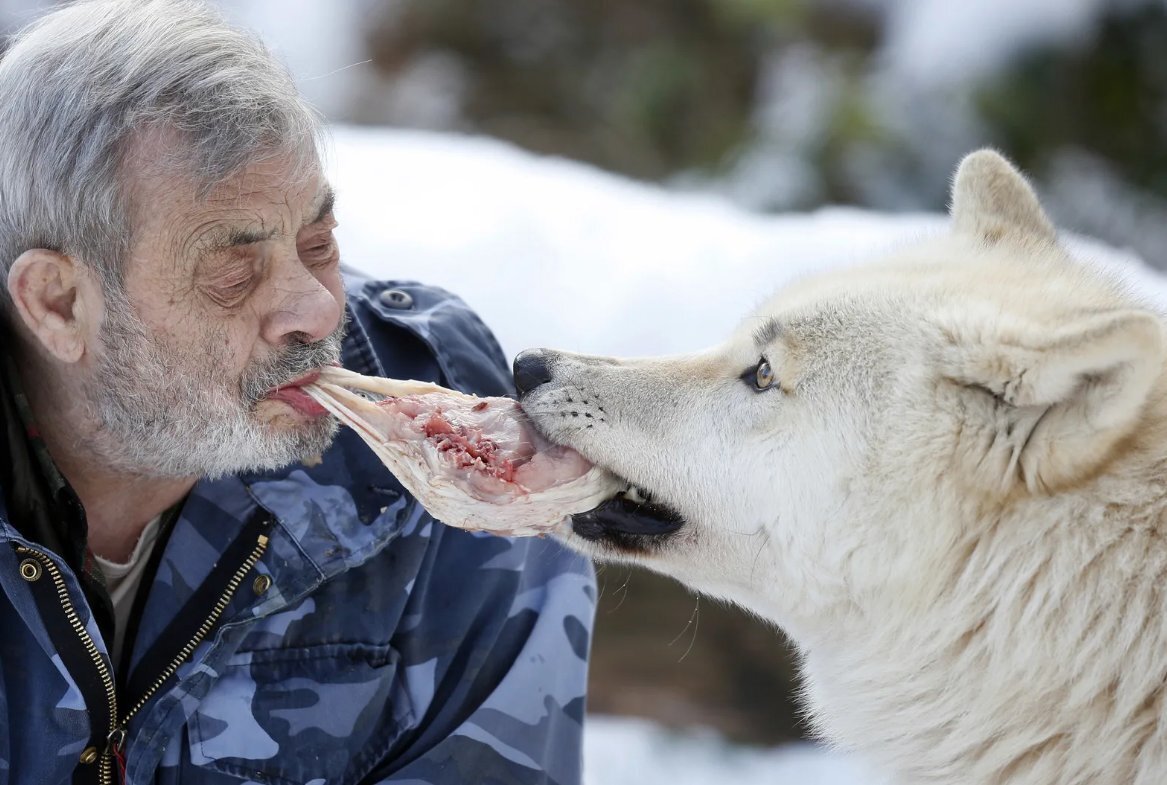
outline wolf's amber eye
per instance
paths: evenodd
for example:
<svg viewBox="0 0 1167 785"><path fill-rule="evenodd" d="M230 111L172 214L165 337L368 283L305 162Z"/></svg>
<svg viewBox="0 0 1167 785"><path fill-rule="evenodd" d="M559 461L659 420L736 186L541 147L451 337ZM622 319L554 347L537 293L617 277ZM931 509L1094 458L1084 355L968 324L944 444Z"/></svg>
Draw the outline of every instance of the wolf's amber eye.
<svg viewBox="0 0 1167 785"><path fill-rule="evenodd" d="M763 357L756 368L754 381L755 387L759 390L764 390L769 388L775 383L775 375L768 361Z"/></svg>
<svg viewBox="0 0 1167 785"><path fill-rule="evenodd" d="M755 392L759 393L776 388L778 380L769 362L765 357L761 357L756 365L746 368L739 378Z"/></svg>

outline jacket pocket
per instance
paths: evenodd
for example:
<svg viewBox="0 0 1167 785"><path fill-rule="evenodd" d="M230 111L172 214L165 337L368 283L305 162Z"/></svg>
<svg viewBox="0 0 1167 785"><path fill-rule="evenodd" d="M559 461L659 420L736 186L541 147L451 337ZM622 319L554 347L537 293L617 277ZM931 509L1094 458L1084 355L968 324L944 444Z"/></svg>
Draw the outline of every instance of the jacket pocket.
<svg viewBox="0 0 1167 785"><path fill-rule="evenodd" d="M334 785L353 785L382 761L389 748L412 723L412 707L401 677L398 653L389 645L329 644L297 649L243 652L235 655L191 717L189 728L189 761L192 781L198 781L198 772L209 770L271 785L299 785L312 782Z"/></svg>

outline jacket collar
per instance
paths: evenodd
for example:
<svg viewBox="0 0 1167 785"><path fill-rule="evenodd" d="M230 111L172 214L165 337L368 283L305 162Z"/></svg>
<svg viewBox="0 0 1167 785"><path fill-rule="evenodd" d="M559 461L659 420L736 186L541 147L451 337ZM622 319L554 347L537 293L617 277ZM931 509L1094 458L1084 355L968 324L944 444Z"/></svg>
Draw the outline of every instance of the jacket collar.
<svg viewBox="0 0 1167 785"><path fill-rule="evenodd" d="M0 358L0 417L4 439L0 446L0 480L10 501L9 513L15 526L28 538L68 558L75 556L79 546L83 552L86 530L84 520L77 521L70 503L77 499L50 457L35 425L13 356L6 351Z"/></svg>
<svg viewBox="0 0 1167 785"><path fill-rule="evenodd" d="M4 496L7 517L15 529L26 539L59 555L78 576L100 627L105 631L112 630L113 611L103 575L87 547L87 523L80 501L52 460L35 424L12 352L0 350L0 496ZM0 318L0 346L14 346L8 326Z"/></svg>

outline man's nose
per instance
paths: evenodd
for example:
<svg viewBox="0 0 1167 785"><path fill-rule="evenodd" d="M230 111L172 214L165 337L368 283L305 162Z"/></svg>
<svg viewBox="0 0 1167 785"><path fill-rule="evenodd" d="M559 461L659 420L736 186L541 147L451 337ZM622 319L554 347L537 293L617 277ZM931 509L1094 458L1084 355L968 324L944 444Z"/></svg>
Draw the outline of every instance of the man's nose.
<svg viewBox="0 0 1167 785"><path fill-rule="evenodd" d="M266 339L275 346L285 342L290 335L298 335L308 342L315 342L325 339L337 328L342 315L343 301L319 280L301 266L299 270L286 276L278 288L279 300L273 304L272 311L268 321Z"/></svg>
<svg viewBox="0 0 1167 785"><path fill-rule="evenodd" d="M541 385L551 381L552 375L547 349L532 349L521 352L515 359L513 363L513 375L517 391L521 396L525 395Z"/></svg>

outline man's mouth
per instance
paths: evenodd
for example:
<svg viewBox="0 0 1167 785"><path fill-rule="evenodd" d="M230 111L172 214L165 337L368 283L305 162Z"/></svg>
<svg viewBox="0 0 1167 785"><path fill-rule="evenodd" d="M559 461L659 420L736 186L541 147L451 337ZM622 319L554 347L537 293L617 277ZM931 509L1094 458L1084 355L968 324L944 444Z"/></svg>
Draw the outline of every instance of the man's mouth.
<svg viewBox="0 0 1167 785"><path fill-rule="evenodd" d="M281 401L296 411L306 416L317 417L329 414L326 410L306 392L301 388L316 381L320 375L320 371L314 371L292 381L277 387L265 396L264 400Z"/></svg>
<svg viewBox="0 0 1167 785"><path fill-rule="evenodd" d="M685 521L681 514L667 505L654 500L650 493L630 483L627 489L589 511L572 516L572 526L574 533L586 540L606 542L628 550L644 550L649 540L673 534L684 525Z"/></svg>

